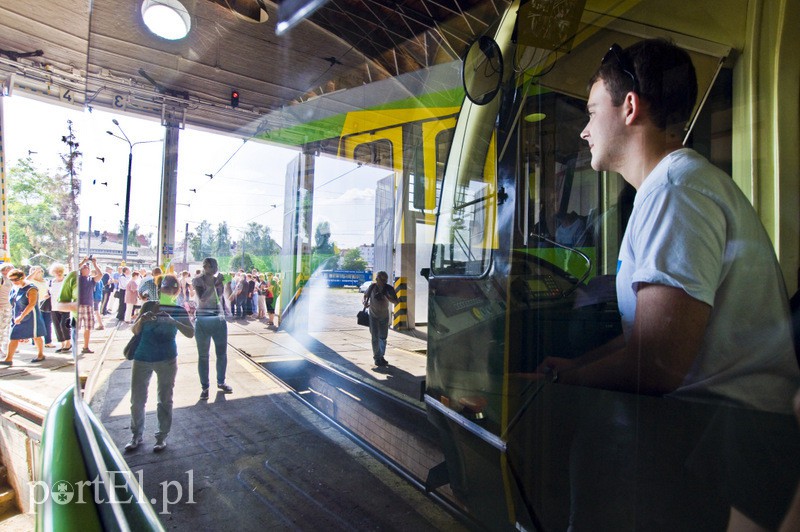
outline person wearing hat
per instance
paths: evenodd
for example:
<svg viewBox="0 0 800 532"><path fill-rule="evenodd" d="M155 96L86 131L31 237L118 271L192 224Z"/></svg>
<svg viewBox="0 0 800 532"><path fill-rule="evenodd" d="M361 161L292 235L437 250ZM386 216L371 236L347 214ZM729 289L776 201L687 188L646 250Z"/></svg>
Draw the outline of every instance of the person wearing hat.
<svg viewBox="0 0 800 532"><path fill-rule="evenodd" d="M131 373L131 439L125 446L125 452L130 452L138 448L142 443L145 423L145 409L150 378L155 372L157 380L157 417L158 427L155 433L155 443L152 452L162 452L166 447L166 439L171 428L173 404L173 393L177 370L177 344L175 339L178 331L188 338L194 337L194 328L185 309L176 305L180 287L177 277L172 274L166 274L161 278L159 299L155 301L147 301L143 304L139 316L132 327L133 334L142 336L134 352Z"/></svg>
<svg viewBox="0 0 800 532"><path fill-rule="evenodd" d="M12 284L7 275L14 269L14 265L10 263L3 263L0 267L0 355L4 356L8 353L9 333L9 328L11 324L12 308L9 299L10 292L12 288Z"/></svg>

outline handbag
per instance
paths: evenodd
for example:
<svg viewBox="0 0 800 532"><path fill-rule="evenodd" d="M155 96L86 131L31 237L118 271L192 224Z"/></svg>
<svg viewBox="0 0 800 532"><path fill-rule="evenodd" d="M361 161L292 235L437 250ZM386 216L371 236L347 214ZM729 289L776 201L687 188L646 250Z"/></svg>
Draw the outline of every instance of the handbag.
<svg viewBox="0 0 800 532"><path fill-rule="evenodd" d="M141 331L139 334L134 334L130 339L123 349L123 354L127 360L133 360L135 352L140 342L142 334L141 335Z"/></svg>
<svg viewBox="0 0 800 532"><path fill-rule="evenodd" d="M366 309L366 307L363 308L365 309L363 309L357 313L357 324L365 326L369 326L370 322L369 314Z"/></svg>
<svg viewBox="0 0 800 532"><path fill-rule="evenodd" d="M141 328L139 333L133 335L123 349L123 354L127 360L133 360L135 352L140 342L142 335L142 331ZM154 307L158 308L158 302L146 301L141 307L139 316L137 319L137 323L145 313L151 311Z"/></svg>

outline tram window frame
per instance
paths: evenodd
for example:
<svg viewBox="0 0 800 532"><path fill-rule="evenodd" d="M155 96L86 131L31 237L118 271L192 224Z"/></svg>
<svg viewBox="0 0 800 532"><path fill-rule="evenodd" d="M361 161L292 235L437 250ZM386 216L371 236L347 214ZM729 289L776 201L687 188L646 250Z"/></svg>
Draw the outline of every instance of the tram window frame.
<svg viewBox="0 0 800 532"><path fill-rule="evenodd" d="M478 151L472 151L465 164L460 167L458 175L454 175L456 182L450 190L452 196L449 210L444 208L444 176L438 211L438 222L431 260L433 272L437 276L479 277L485 274L492 265L492 250L496 247L497 183L497 152L496 133L493 128L489 141L485 141L486 154L482 157ZM466 230L468 239L456 237ZM441 242L444 231L449 235L445 242ZM480 255L476 256L471 253L475 249L480 250ZM458 250L462 254L457 261L456 257ZM449 261L444 257L449 251Z"/></svg>
<svg viewBox="0 0 800 532"><path fill-rule="evenodd" d="M379 139L374 141L359 144L353 148L353 161L360 162L365 164L394 169L393 150L392 142L387 139ZM388 156L388 164L384 163L381 156ZM361 154L364 149L368 149L367 157Z"/></svg>
<svg viewBox="0 0 800 532"><path fill-rule="evenodd" d="M434 205L439 206L441 198L442 187L447 159L451 149L455 132L455 128L448 128L437 133L435 140L435 152L436 156L435 160L436 170L435 201Z"/></svg>

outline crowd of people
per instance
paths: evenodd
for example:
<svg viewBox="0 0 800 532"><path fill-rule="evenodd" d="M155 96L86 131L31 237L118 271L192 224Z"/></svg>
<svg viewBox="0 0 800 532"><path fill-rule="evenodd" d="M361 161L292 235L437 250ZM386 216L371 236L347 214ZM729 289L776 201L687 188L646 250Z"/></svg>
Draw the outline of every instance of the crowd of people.
<svg viewBox="0 0 800 532"><path fill-rule="evenodd" d="M131 401L131 439L125 446L126 453L134 450L142 444L148 385L152 374L156 373L158 423L154 452L164 451L172 419L172 398L177 370L177 332L195 340L198 354L198 374L201 387L200 400L208 400L210 387L209 370L210 346L214 343L217 392L229 395L234 390L225 381L227 362L227 319L264 320L273 330L276 326L275 303L280 294L280 281L277 274L243 270L221 275L216 258L206 258L194 275L186 271L165 274L160 268L133 270L128 266L108 267L102 273L95 258L87 257L80 261L77 270L69 272L63 264L55 263L49 267L50 278L46 279L40 266L31 266L28 274L8 263L0 265L0 351L4 357L0 366L11 367L20 341L31 341L38 353L29 363L38 363L46 359L44 348L53 349L53 353L70 353L73 349L71 331L75 326L82 342L81 354L92 353L89 344L92 330L104 328L104 317L114 314L118 323L128 323L138 340L132 354Z"/></svg>
<svg viewBox="0 0 800 532"><path fill-rule="evenodd" d="M143 304L147 301L157 301L160 293L159 283L164 273L160 268L134 270L126 266L115 268L108 265L102 273L95 259L87 257L81 261L76 271L70 272L64 264L56 263L49 265L47 278L41 265L30 266L27 274L10 263L0 264L0 366L11 367L20 340L30 340L37 349L37 356L29 362L36 363L46 359L45 349L54 349L50 353L62 354L72 352L71 327L76 325L82 341L80 354L92 353L90 346L91 331L104 329L104 317L115 315L117 322L134 323ZM240 270L219 276L223 279L220 297L221 315L228 319L252 319L265 320L270 328L276 328L275 302L280 293L280 282L277 274ZM196 318L197 298L192 279L202 275L202 270L197 270L193 276L188 270L175 274L178 290L175 305L184 308L192 319Z"/></svg>
<svg viewBox="0 0 800 532"><path fill-rule="evenodd" d="M64 265L56 263L48 268L52 278L46 281L43 270L39 265L30 267L28 274L8 263L0 265L0 353L5 357L0 362L0 366L11 367L14 363L14 356L21 341L31 341L36 348L38 354L29 363L39 363L46 359L44 348L52 348L54 353L66 353L72 350L70 330L73 325L83 332L82 354L91 353L89 342L92 328L103 328L102 321L99 317L96 288L102 276L95 259L85 258L80 263L77 270L67 273ZM53 330L60 345L53 344Z"/></svg>

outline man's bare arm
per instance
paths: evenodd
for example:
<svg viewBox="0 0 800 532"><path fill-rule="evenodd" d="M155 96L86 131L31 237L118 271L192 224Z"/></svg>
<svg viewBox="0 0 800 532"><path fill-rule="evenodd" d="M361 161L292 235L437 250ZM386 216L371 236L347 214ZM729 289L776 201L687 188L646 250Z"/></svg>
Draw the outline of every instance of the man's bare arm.
<svg viewBox="0 0 800 532"><path fill-rule="evenodd" d="M635 322L630 340L624 347L596 360L559 374L559 380L563 382L608 389L658 395L674 391L683 381L697 355L710 317L711 306L691 297L683 289L653 284L644 284L638 290Z"/></svg>

